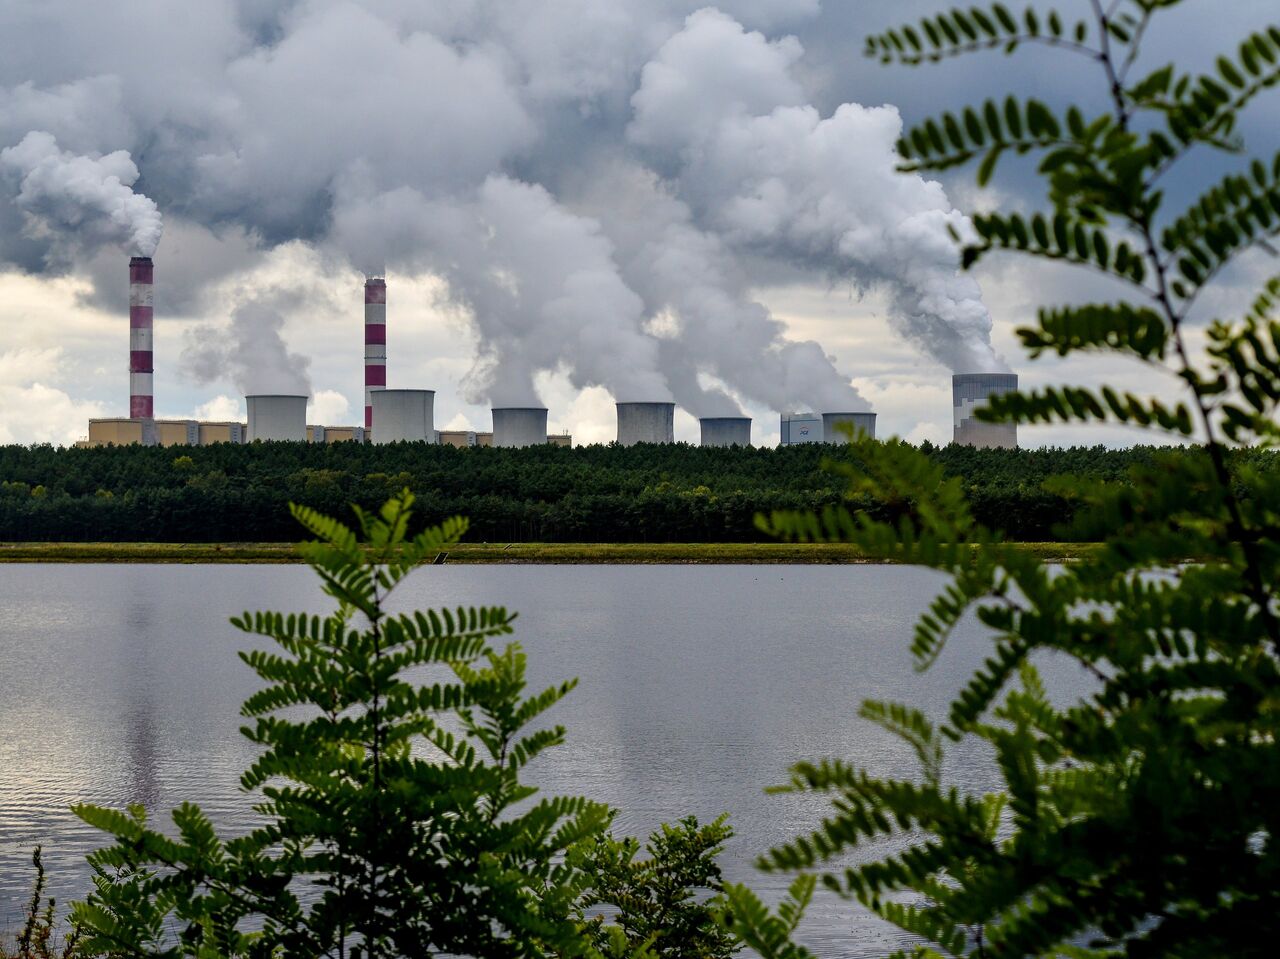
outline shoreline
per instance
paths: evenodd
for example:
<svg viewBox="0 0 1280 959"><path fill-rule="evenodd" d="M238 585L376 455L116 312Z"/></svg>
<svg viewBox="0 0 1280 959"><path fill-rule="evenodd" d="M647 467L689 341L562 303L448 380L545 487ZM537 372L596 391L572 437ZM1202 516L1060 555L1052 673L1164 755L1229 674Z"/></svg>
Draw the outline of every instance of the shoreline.
<svg viewBox="0 0 1280 959"><path fill-rule="evenodd" d="M464 542L437 561L447 564L566 565L693 564L730 565L745 564L822 565L873 564L887 561L869 557L852 546L837 544L750 543L641 543L637 544L541 543L485 544ZM271 564L302 563L292 543L130 543L0 543L0 563ZM1019 543L1014 546L1047 562L1067 562L1085 559L1102 547L1099 543Z"/></svg>

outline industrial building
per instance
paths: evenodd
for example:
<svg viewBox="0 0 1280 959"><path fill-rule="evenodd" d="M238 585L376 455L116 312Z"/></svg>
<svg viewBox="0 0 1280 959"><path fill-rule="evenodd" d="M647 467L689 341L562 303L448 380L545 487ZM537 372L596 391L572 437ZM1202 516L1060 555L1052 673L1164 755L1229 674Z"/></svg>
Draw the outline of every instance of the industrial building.
<svg viewBox="0 0 1280 959"><path fill-rule="evenodd" d="M297 394L259 394L246 396L248 426L246 436L246 442L263 441L290 441L303 442L307 441L306 416L307 395Z"/></svg>
<svg viewBox="0 0 1280 959"><path fill-rule="evenodd" d="M434 415L434 391L405 389L379 389L371 393L371 414L377 425L372 434L373 443L384 444L395 442L435 442Z"/></svg>
<svg viewBox="0 0 1280 959"><path fill-rule="evenodd" d="M729 416L727 417L710 417L700 418L701 446L708 447L751 446L751 418L743 416Z"/></svg>
<svg viewBox="0 0 1280 959"><path fill-rule="evenodd" d="M130 393L129 418L143 421L144 438L148 432L146 423L154 418L153 377L153 295L154 265L151 257L131 257L129 265L130 341Z"/></svg>
<svg viewBox="0 0 1280 959"><path fill-rule="evenodd" d="M353 426L329 426L308 424L306 428L308 442L321 444L341 442L366 442L366 432L363 427Z"/></svg>
<svg viewBox="0 0 1280 959"><path fill-rule="evenodd" d="M545 407L493 407L493 432L434 429L434 390L387 388L387 285L385 276L370 274L364 280L364 426L335 426L306 424L306 396L262 393L246 396L247 422L202 422L187 419L159 420L154 419L154 263L150 257L132 257L129 263L130 336L129 341L129 417L92 419L83 446L135 444L169 446L251 442L255 440L307 442L425 442L457 446L488 446L515 448L546 444L572 446L571 435L547 433L548 411ZM990 396L1017 390L1017 375L1010 373L978 373L953 375L954 442L982 447L1016 447L1016 425L980 423L973 415ZM780 444L845 442L844 424L875 438L876 414L868 411L782 412L780 419ZM674 402L616 402L618 444L674 443ZM743 415L700 418L701 445L709 447L750 446L751 419Z"/></svg>
<svg viewBox="0 0 1280 959"><path fill-rule="evenodd" d="M854 434L863 434L867 437L874 439L876 414L868 412L828 412L822 414L822 423L824 442L831 443L848 443L850 438L846 431L839 427L852 426Z"/></svg>
<svg viewBox="0 0 1280 959"><path fill-rule="evenodd" d="M953 375L953 443L982 448L1017 448L1017 428L1015 423L986 423L974 418L975 411L984 407L989 396L1017 392L1018 376L1012 373L971 373Z"/></svg>
<svg viewBox="0 0 1280 959"><path fill-rule="evenodd" d="M639 443L664 443L669 444L674 442L674 402L617 402L616 406L617 414L617 441L620 445L629 446Z"/></svg>
<svg viewBox="0 0 1280 959"><path fill-rule="evenodd" d="M503 448L517 448L545 444L548 440L547 426L548 412L546 408L536 407L496 407L491 410L493 430L493 446Z"/></svg>
<svg viewBox="0 0 1280 959"><path fill-rule="evenodd" d="M865 434L871 438L875 437L876 413L863 411L817 413L813 412L783 413L780 418L780 445L795 445L805 443L847 443L849 438L839 426L852 425L854 430Z"/></svg>
<svg viewBox="0 0 1280 959"><path fill-rule="evenodd" d="M820 443L824 440L823 421L821 415L813 412L799 412L797 413L782 413L780 419L780 445L793 445L803 443Z"/></svg>
<svg viewBox="0 0 1280 959"><path fill-rule="evenodd" d="M372 393L386 389L386 285L384 276L367 276L364 289L365 359L365 412L364 429L372 430L374 419Z"/></svg>

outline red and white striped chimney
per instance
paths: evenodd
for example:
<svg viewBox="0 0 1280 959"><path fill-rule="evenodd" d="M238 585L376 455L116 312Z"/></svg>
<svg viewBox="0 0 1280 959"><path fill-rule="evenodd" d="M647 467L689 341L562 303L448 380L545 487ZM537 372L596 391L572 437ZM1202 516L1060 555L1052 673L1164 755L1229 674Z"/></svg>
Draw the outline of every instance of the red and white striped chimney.
<svg viewBox="0 0 1280 959"><path fill-rule="evenodd" d="M149 257L136 256L131 258L129 266L130 288L130 394L129 417L149 420L154 417L153 382L153 260Z"/></svg>
<svg viewBox="0 0 1280 959"><path fill-rule="evenodd" d="M372 391L386 389L386 278L368 276L365 285L365 430L372 430Z"/></svg>

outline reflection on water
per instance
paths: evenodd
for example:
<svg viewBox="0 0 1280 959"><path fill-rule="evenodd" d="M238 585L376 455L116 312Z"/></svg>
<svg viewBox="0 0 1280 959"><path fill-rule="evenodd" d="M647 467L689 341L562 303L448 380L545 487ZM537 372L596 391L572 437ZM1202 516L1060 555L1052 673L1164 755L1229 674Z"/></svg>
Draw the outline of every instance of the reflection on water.
<svg viewBox="0 0 1280 959"><path fill-rule="evenodd" d="M763 795L795 759L840 756L886 774L912 774L912 759L890 736L856 718L863 698L910 699L938 716L985 651L978 627L962 627L933 671L915 674L908 651L911 624L941 580L927 571L885 566L813 567L712 566L429 567L407 583L398 599L403 606L501 604L520 611L516 635L529 651L531 680L540 685L579 675L582 684L551 715L569 728L569 742L534 764L533 779L549 791L586 794L619 808L618 828L638 834L690 812L706 820L728 810L737 835L725 858L726 873L777 897L788 879L755 873L753 856L817 822L825 808L818 799ZM30 848L43 843L53 892L62 901L84 894L89 876L82 857L102 840L67 811L71 802L142 803L159 819L182 800L197 800L224 831L239 831L250 821L250 800L238 790L238 774L253 760L253 748L239 736L239 705L256 682L235 654L253 641L228 625L227 617L249 608L322 611L329 607L306 568L230 566L4 566L0 592L0 929L14 927L28 893ZM819 895L805 927L805 937L823 957L879 955L898 941L894 931L843 902ZM949 756L949 776L979 790L992 775L989 757L959 751ZM1058 663L1051 676L1060 690L1080 689L1085 681L1073 668Z"/></svg>

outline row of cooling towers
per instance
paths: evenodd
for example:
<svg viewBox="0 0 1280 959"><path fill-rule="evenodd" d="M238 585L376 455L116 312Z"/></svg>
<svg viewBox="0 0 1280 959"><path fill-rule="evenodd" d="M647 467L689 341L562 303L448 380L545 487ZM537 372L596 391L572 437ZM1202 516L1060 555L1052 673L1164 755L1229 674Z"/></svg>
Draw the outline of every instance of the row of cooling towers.
<svg viewBox="0 0 1280 959"><path fill-rule="evenodd" d="M436 441L438 434L433 425L434 391L409 389L376 389L370 394L372 441L379 444L406 441ZM306 438L306 395L259 394L246 396L248 415L246 440L301 440ZM617 407L617 443L627 446L643 443L674 443L674 402L618 402ZM815 414L787 414L782 417L784 443L819 442L843 442L848 435L838 427L846 423L874 437L876 413L863 412ZM541 407L492 407L492 446L512 448L538 445L548 442L548 409ZM743 416L700 418L701 446L751 446L751 418Z"/></svg>
<svg viewBox="0 0 1280 959"><path fill-rule="evenodd" d="M386 283L383 277L369 276L365 284L365 404L363 433L356 427L352 436L381 444L400 441L439 441L434 425L434 390L386 389ZM130 417L143 422L143 436L154 435L152 324L154 266L150 257L133 257L130 262ZM1014 447L1017 443L1014 425L980 423L972 414L989 396L1017 390L1017 376L1004 373L972 373L953 376L953 440L964 445ZM246 397L248 417L246 439L306 441L306 395L257 394ZM876 414L863 411L781 415L781 442L788 445L801 442L842 442L848 435L839 427L845 423L874 438ZM669 402L617 402L617 443L674 443L674 404ZM521 447L547 443L548 410L541 407L492 408L492 446ZM743 416L700 418L701 446L751 446L751 418Z"/></svg>

